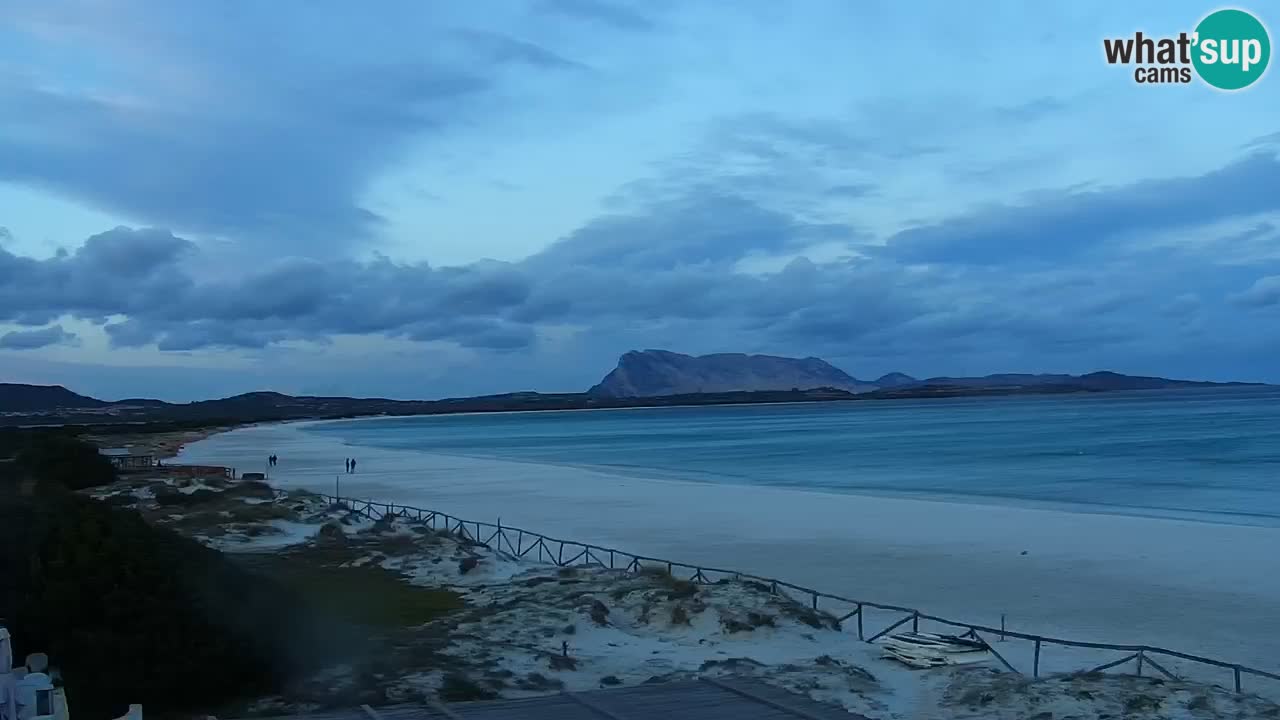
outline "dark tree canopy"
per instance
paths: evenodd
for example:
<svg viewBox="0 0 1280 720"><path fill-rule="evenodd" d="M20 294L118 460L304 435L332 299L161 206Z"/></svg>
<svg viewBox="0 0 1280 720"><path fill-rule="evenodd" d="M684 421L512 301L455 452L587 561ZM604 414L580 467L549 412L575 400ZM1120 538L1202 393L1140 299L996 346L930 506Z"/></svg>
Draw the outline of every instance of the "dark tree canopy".
<svg viewBox="0 0 1280 720"><path fill-rule="evenodd" d="M77 714L107 718L120 716L129 702L142 702L150 715L212 709L235 699L276 692L296 671L305 670L323 654L292 641L298 638L324 638L325 632L304 601L271 580L238 566L221 554L173 532L147 524L136 512L111 507L41 480L35 494L21 495L15 482L0 483L0 560L5 564L0 589L0 614L14 635L16 655L42 650L61 669L71 706ZM66 465L54 462L50 466L56 476Z"/></svg>

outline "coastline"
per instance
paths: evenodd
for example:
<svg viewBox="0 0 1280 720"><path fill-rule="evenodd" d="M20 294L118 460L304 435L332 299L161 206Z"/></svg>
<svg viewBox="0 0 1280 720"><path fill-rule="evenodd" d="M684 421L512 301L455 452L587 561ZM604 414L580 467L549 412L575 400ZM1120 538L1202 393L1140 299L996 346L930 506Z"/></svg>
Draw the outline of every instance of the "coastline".
<svg viewBox="0 0 1280 720"><path fill-rule="evenodd" d="M254 425L218 425L205 428L156 432L106 433L90 433L84 436L85 440L101 448L124 447L140 450L142 454L150 454L158 461L170 460L179 456L188 445L202 441L221 433L253 426Z"/></svg>
<svg viewBox="0 0 1280 720"><path fill-rule="evenodd" d="M557 467L351 446L282 424L220 434L190 446L183 456L209 462L280 454L282 464L271 472L272 484L340 494L441 510L460 517L503 524L691 564L729 568L777 578L845 596L912 607L969 622L998 626L1004 616L1010 629L1089 641L1143 644L1181 649L1273 670L1278 623L1257 610L1280 602L1280 580L1257 571L1268 566L1269 548L1280 536L1276 529L1166 519L947 502L642 479ZM360 473L344 476L341 459L354 453L360 457Z"/></svg>
<svg viewBox="0 0 1280 720"><path fill-rule="evenodd" d="M1123 669L1104 674L1079 672L1097 664L1094 654L1052 655L1062 668L1038 662L1042 681L1005 671L997 658L1009 658L1027 673L1029 658L993 635L959 663L919 671L894 659L889 645L858 641L864 620L843 622L835 607L817 608L755 579L731 576L688 579L654 563L626 570L592 558L563 567L535 557L521 557L493 542L482 544L438 522L399 513L385 515L298 490L285 490L260 482L237 483L222 477L182 478L140 476L87 492L94 498L139 512L149 523L165 526L224 553L235 562L321 596L335 621L372 623L361 651L327 658L328 665L246 705L249 714L295 715L340 704L419 702L433 695L447 702L533 696L680 680L750 678L879 720L913 720L942 711L953 719L1054 717L1201 717L1200 708L1216 708L1225 717L1264 717L1280 712L1251 675L1246 695L1190 677L1172 680L1134 677ZM892 620L871 614L867 635ZM921 631L947 631L922 618Z"/></svg>

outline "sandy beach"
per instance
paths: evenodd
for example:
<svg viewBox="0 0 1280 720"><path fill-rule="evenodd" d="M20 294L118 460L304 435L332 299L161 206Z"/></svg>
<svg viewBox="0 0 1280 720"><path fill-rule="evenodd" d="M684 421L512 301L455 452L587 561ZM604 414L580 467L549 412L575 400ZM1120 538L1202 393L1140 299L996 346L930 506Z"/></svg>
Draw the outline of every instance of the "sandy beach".
<svg viewBox="0 0 1280 720"><path fill-rule="evenodd" d="M1279 623L1267 610L1280 601L1280 577L1271 572L1278 533L1275 529L1174 520L628 478L589 470L348 446L306 432L296 424L243 428L191 443L180 452L179 461L232 465L242 472L266 470L265 456L276 453L281 463L269 471L272 485L318 490L441 510L463 518L491 521L678 561L738 569L861 599L903 605L962 621L998 626L1004 614L1009 629L1088 641L1160 646L1275 671L1280 654ZM1040 665L1047 671L1074 670L1096 658L1089 653L1055 649L1045 652ZM1229 685L1232 673L1175 663L1171 669L1196 678ZM1010 660L1030 666L1030 648L1011 641L1007 647ZM343 474L343 460L354 455L360 460L356 475Z"/></svg>
<svg viewBox="0 0 1280 720"><path fill-rule="evenodd" d="M1051 718L1173 720L1280 716L1280 707L1267 698L1189 680L1111 672L1042 674L1039 679L1005 671L990 645L971 645L951 662L926 668L900 660L905 636L892 636L876 643L856 641L848 622L751 579L731 576L687 581L658 564L615 570L600 562L562 567L477 542L440 522L339 503L301 489L282 490L260 482L235 482L221 476L189 478L159 475L127 477L89 493L99 500L140 513L146 520L219 550L234 561L324 598L327 631L349 632L342 650L272 693L243 700L235 717L292 715L357 703L391 704L506 699L697 679L753 680L877 720L1047 720Z"/></svg>

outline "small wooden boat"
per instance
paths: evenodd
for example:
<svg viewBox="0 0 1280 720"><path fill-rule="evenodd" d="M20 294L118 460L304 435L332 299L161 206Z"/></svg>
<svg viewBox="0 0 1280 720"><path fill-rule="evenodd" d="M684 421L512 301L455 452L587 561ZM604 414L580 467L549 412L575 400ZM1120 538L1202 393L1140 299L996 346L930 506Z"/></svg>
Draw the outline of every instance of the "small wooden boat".
<svg viewBox="0 0 1280 720"><path fill-rule="evenodd" d="M978 639L953 635L913 632L906 632L889 636L880 641L883 648L882 657L896 660L912 667L923 669L946 666L970 664L987 661L992 657L986 644Z"/></svg>

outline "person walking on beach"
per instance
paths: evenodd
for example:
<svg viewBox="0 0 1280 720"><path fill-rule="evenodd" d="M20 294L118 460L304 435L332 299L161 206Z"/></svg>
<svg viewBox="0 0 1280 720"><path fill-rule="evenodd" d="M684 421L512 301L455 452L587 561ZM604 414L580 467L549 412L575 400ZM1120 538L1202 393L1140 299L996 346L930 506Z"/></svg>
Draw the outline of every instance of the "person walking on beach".
<svg viewBox="0 0 1280 720"><path fill-rule="evenodd" d="M344 466L345 472L349 474L351 470L351 459L347 457L344 461Z"/></svg>
<svg viewBox="0 0 1280 720"><path fill-rule="evenodd" d="M350 472L354 474L356 467L356 460L355 458L351 458L350 463Z"/></svg>

